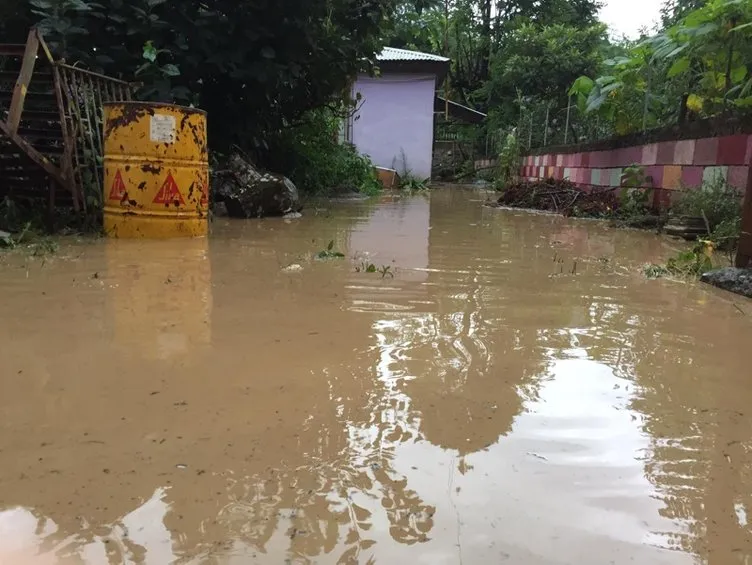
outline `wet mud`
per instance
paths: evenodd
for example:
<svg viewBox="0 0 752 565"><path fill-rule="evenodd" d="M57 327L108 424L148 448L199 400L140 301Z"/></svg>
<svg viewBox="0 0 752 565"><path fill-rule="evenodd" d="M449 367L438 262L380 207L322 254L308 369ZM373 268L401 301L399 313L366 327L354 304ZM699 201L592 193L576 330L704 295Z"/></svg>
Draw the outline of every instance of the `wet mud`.
<svg viewBox="0 0 752 565"><path fill-rule="evenodd" d="M752 558L749 517L752 510L752 371L745 354L752 338L752 303L706 286L642 278L641 264L660 261L674 252L671 242L651 234L610 228L602 223L482 207L484 194L444 188L427 196L319 204L301 218L214 222L211 237L192 241L63 243L57 254L44 260L12 253L0 260L0 564L297 564L382 563L558 565L744 563ZM316 260L330 242L346 259ZM363 263L389 267L390 276L355 269Z"/></svg>

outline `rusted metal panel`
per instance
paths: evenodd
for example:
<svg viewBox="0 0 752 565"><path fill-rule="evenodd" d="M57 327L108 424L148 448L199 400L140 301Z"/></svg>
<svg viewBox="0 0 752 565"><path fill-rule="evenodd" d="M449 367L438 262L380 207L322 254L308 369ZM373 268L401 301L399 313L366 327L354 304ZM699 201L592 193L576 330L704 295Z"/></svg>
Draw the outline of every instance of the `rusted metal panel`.
<svg viewBox="0 0 752 565"><path fill-rule="evenodd" d="M66 194L70 195L75 211L85 207L87 197L99 199L102 189L103 168L102 107L105 102L130 100L136 85L97 73L55 61L41 34L32 28L25 45L0 45L0 156L5 156L0 161L0 196L9 193L34 196L43 202L42 195L48 183L40 181L28 166L35 166L66 190L57 192L53 186L48 187L50 205ZM8 111L8 120L3 122L3 110Z"/></svg>

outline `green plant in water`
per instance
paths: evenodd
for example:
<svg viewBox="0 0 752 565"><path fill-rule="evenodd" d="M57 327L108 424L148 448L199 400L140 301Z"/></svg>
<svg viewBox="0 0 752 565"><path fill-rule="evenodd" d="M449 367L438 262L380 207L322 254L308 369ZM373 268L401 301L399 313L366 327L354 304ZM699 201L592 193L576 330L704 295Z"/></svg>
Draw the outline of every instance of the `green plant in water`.
<svg viewBox="0 0 752 565"><path fill-rule="evenodd" d="M503 190L509 182L515 179L518 175L521 157L519 143L516 134L516 129L513 129L506 137L502 146L499 152L498 161L498 169L497 176L494 182L494 188L499 191Z"/></svg>
<svg viewBox="0 0 752 565"><path fill-rule="evenodd" d="M704 273L712 269L713 265L712 259L714 251L714 243L708 240L700 240L689 250L681 252L674 257L668 259L665 265L657 265L653 264L647 265L642 269L645 276L652 279L670 276L681 278L697 278Z"/></svg>
<svg viewBox="0 0 752 565"><path fill-rule="evenodd" d="M325 250L320 251L316 256L320 259L324 259L343 258L346 256L342 253L334 250L334 240L331 240Z"/></svg>
<svg viewBox="0 0 752 565"><path fill-rule="evenodd" d="M357 273L363 272L364 273L374 273L377 271L377 267L372 263L366 261L362 261L359 265L354 268Z"/></svg>
<svg viewBox="0 0 752 565"><path fill-rule="evenodd" d="M428 190L428 179L421 179L415 176L408 172L407 176L400 176L400 182L399 186L401 190L410 191L423 191Z"/></svg>
<svg viewBox="0 0 752 565"><path fill-rule="evenodd" d="M381 274L382 278L382 279L387 277L394 278L394 275L392 271L390 266L382 265L382 267L377 271Z"/></svg>
<svg viewBox="0 0 752 565"><path fill-rule="evenodd" d="M16 234L11 234L0 237L0 248L13 249L18 249L25 247L32 256L37 257L49 255L54 253L58 250L58 245L56 241L49 237L41 235L34 230L31 222L27 222L22 229Z"/></svg>
<svg viewBox="0 0 752 565"><path fill-rule="evenodd" d="M375 264L363 260L360 264L355 267L355 271L358 273L377 273L381 274L381 279L388 277L393 278L394 274L391 266L385 265L380 266L382 267L377 268Z"/></svg>
<svg viewBox="0 0 752 565"><path fill-rule="evenodd" d="M423 191L428 189L429 178L421 179L413 173L411 168L409 166L407 156L403 148L400 151L401 168L396 168L396 158L393 162L392 168L398 171L399 179L399 189L407 191Z"/></svg>

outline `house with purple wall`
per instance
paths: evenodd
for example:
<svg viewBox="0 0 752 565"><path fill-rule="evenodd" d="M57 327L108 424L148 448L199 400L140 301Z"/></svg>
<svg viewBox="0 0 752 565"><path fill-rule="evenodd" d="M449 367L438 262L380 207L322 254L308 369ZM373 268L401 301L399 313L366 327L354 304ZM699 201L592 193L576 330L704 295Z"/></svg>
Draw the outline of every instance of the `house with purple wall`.
<svg viewBox="0 0 752 565"><path fill-rule="evenodd" d="M397 170L399 174L407 171L422 179L431 178L434 132L434 104L437 86L443 81L449 66L449 59L437 55L386 47L377 57L380 74L374 77L363 75L358 76L353 88L353 94L360 97L357 110L353 116L345 134L347 141L353 143L361 154L368 155L376 166Z"/></svg>

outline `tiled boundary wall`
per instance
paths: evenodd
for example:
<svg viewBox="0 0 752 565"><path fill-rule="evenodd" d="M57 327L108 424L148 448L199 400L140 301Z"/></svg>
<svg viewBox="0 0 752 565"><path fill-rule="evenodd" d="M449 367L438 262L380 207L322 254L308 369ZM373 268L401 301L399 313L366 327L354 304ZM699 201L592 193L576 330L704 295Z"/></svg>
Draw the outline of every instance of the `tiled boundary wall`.
<svg viewBox="0 0 752 565"><path fill-rule="evenodd" d="M546 178L567 179L584 187L618 187L625 167L635 164L642 166L646 176L652 179L652 188L663 189L664 197L655 203L666 202L671 190L697 188L704 182L720 176L742 192L746 187L752 150L752 134L735 134L726 136L666 141L606 150L567 152L567 147L555 152L523 157L520 177L531 180Z"/></svg>

